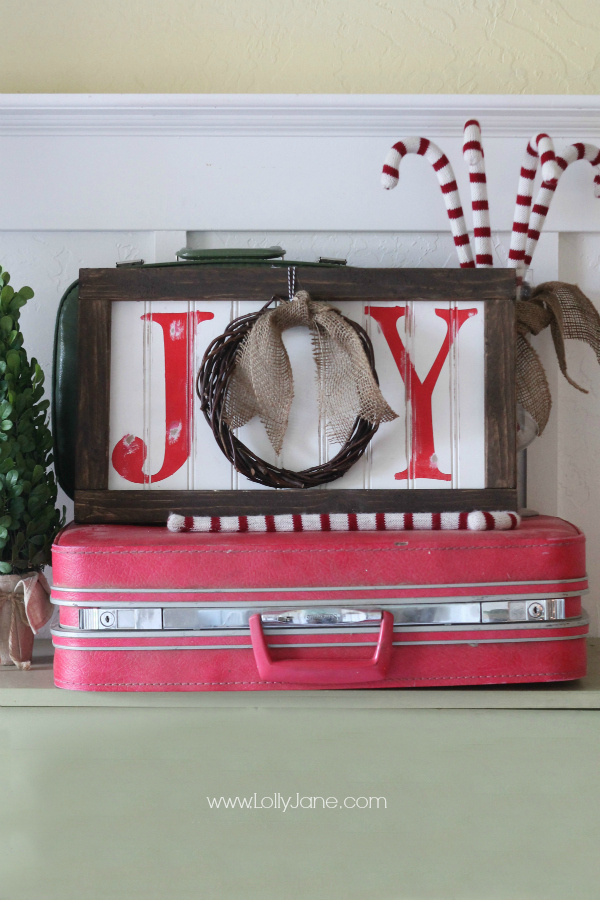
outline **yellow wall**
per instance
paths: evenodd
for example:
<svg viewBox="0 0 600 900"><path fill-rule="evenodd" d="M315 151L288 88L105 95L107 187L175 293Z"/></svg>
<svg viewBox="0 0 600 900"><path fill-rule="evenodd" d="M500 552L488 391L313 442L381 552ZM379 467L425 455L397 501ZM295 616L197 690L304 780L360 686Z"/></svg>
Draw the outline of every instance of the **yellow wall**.
<svg viewBox="0 0 600 900"><path fill-rule="evenodd" d="M600 0L0 0L0 92L152 92L487 93L597 93L600 89Z"/></svg>

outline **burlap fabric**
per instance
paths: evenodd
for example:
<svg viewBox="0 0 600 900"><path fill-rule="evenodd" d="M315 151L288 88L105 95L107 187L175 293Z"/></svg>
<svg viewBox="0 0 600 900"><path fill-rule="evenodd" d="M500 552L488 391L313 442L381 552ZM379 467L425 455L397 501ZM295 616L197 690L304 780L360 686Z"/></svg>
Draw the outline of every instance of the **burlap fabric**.
<svg viewBox="0 0 600 900"><path fill-rule="evenodd" d="M527 299L517 301L517 369L516 376L517 400L534 419L541 435L547 423L552 403L548 383L541 360L529 341L528 336L539 334L545 327L550 327L560 370L571 385L583 393L589 393L568 376L564 341L569 338L586 342L594 351L600 364L600 316L592 303L576 285L560 282L545 282L533 289Z"/></svg>
<svg viewBox="0 0 600 900"><path fill-rule="evenodd" d="M10 575L0 576L0 665L13 665L20 669L30 669L34 636L52 617L53 606L49 599L50 589L43 573L32 572L22 575Z"/></svg>
<svg viewBox="0 0 600 900"><path fill-rule="evenodd" d="M294 393L291 365L282 338L283 330L303 325L310 330L316 364L320 413L325 419L328 436L333 442L343 444L350 438L355 421L359 416L374 426L398 417L385 401L373 375L369 362L356 332L337 310L325 303L312 300L306 291L298 291L294 298L259 317L237 352L235 372L229 381L224 408L224 418L230 428L239 428L258 415L265 427L270 441L277 454L281 451Z"/></svg>

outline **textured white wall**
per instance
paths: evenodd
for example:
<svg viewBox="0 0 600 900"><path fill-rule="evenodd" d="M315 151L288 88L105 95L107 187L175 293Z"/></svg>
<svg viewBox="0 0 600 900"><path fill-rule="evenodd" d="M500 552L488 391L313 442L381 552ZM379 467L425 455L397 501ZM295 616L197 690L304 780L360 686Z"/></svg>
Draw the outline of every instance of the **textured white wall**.
<svg viewBox="0 0 600 900"><path fill-rule="evenodd" d="M569 341L567 345L567 360L569 374L579 385L590 392L586 395L572 388L560 374L558 384L558 514L576 523L586 533L588 545L587 562L591 588L586 604L592 620L593 634L600 634L600 367L593 351L579 342ZM559 269L561 279L578 285L600 309L600 234L568 234L560 236Z"/></svg>
<svg viewBox="0 0 600 900"><path fill-rule="evenodd" d="M449 230L443 232L379 231L281 231L188 231L188 246L198 249L207 248L244 248L280 246L286 251L286 260L316 261L320 256L346 259L348 265L363 267L438 267L442 268L459 266L452 236ZM508 234L494 233L493 240L496 266L506 266L510 238Z"/></svg>

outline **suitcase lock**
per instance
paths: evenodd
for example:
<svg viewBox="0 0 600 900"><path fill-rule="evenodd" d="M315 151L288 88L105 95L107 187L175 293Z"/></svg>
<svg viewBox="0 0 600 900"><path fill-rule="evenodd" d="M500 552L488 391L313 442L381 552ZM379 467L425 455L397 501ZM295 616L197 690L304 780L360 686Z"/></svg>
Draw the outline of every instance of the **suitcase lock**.
<svg viewBox="0 0 600 900"><path fill-rule="evenodd" d="M533 602L528 608L527 612L529 618L539 619L543 617L545 612L544 606L538 602Z"/></svg>

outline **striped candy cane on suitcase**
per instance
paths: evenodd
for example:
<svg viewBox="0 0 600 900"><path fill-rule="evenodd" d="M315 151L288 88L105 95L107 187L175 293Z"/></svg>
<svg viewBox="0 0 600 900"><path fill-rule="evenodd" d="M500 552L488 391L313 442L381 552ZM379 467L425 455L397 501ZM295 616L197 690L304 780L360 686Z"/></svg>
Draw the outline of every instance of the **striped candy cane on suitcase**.
<svg viewBox="0 0 600 900"><path fill-rule="evenodd" d="M423 137L409 137L397 142L387 154L382 172L381 181L383 188L390 190L398 185L400 160L407 154L411 153L423 156L432 166L437 176L443 195L461 268L475 268L471 247L457 185L452 167L448 159L436 144Z"/></svg>
<svg viewBox="0 0 600 900"><path fill-rule="evenodd" d="M538 165L541 159L543 180L550 183L555 183L560 176L561 170L556 161L552 139L546 134L539 134L533 138L528 143L520 172L508 263L509 267L516 268L524 266L524 262L532 201L534 181Z"/></svg>
<svg viewBox="0 0 600 900"><path fill-rule="evenodd" d="M473 215L475 250L475 261L477 267L493 267L492 245L485 165L480 126L477 120L472 119L466 122L464 130L463 157L469 168L471 198Z"/></svg>
<svg viewBox="0 0 600 900"><path fill-rule="evenodd" d="M595 168L594 187L595 198L600 198L600 149L594 145L578 142L566 148L562 155L555 158L560 170L559 180L553 181L544 181L541 185L533 207L527 235L526 249L524 259L525 266L529 266L546 219L550 205L562 173L573 163L579 160L586 160Z"/></svg>
<svg viewBox="0 0 600 900"><path fill-rule="evenodd" d="M325 532L376 531L455 530L485 531L490 530L514 530L520 526L521 519L517 513L510 511L485 512L481 511L436 513L316 514L238 516L215 517L205 516L185 516L170 512L167 522L167 529L172 532L227 533Z"/></svg>

